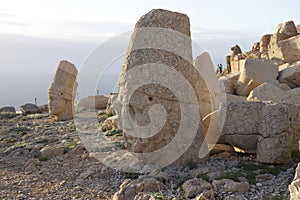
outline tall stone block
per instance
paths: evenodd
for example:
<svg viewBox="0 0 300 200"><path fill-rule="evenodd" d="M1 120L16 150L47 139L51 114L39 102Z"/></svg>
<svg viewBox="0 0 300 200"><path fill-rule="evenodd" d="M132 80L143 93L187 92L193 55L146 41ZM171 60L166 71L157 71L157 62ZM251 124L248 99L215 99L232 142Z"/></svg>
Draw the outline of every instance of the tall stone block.
<svg viewBox="0 0 300 200"><path fill-rule="evenodd" d="M64 60L60 62L55 75L49 87L48 92L49 115L55 116L57 120L69 120L73 118L74 99L76 92L77 87L76 78L78 72L75 66L71 63Z"/></svg>
<svg viewBox="0 0 300 200"><path fill-rule="evenodd" d="M124 61L119 81L119 93L117 101L114 105L124 133L125 146L127 150L137 153L149 163L158 164L162 162L171 162L173 158L177 163L186 162L190 160L198 160L199 149L203 141L203 137L202 122L200 114L199 103L202 96L201 91L196 89L204 82L199 72L192 64L192 50L190 34L190 25L188 16L184 14L159 9L155 9L140 18L135 27ZM190 145L188 141L193 141Z"/></svg>
<svg viewBox="0 0 300 200"><path fill-rule="evenodd" d="M221 102L221 89L219 88L225 89L226 85L225 87L222 83L219 83L215 75L214 66L211 59L209 54L206 52L198 56L194 61L194 65L197 69L203 76L198 80L197 89L198 94L202 94L198 96L200 101L199 103L200 107L201 117L203 120L203 125L206 142L209 144L214 144L218 142L220 138L219 114L215 112L219 109Z"/></svg>

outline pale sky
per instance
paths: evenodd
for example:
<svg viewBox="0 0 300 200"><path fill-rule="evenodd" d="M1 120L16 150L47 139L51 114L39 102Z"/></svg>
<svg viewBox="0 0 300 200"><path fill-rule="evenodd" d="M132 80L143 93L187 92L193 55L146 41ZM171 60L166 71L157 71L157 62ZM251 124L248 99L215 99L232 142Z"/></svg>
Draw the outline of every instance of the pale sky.
<svg viewBox="0 0 300 200"><path fill-rule="evenodd" d="M239 43L243 51L248 51L254 42L259 41L261 35L274 32L278 24L292 19L296 24L300 24L299 1L295 0L276 1L272 0L243 0L193 0L178 1L166 0L132 0L122 1L111 0L107 1L93 0L12 0L6 1L0 0L0 72L0 107L6 105L13 105L18 106L24 103L33 101L34 97L38 98L38 104L47 103L47 90L60 60L66 59L75 64L79 69L91 52L105 41L124 32L131 31L139 18L154 8L160 8L185 13L190 17L191 25L192 40L210 53L215 63L222 62L225 66L224 57L230 53L229 47ZM113 75L114 82L118 77L117 73ZM116 65L120 67L122 59Z"/></svg>

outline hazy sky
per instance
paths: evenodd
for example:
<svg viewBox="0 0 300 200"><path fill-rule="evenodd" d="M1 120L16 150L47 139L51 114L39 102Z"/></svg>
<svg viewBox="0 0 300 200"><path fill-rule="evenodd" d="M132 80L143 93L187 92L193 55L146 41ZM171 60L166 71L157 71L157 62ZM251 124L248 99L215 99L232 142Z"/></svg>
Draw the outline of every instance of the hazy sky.
<svg viewBox="0 0 300 200"><path fill-rule="evenodd" d="M1 94L0 107L6 105L13 105L18 106L23 103L30 102L36 97L39 104L47 103L47 90L60 60L65 59L74 63L79 70L89 54L105 41L119 34L132 30L136 22L142 15L155 8L161 8L184 13L190 16L192 37L193 41L210 53L215 63L224 62L224 57L230 53L229 47L235 44L239 44L244 52L249 50L254 42L259 41L261 35L274 32L278 24L292 19L296 24L300 24L299 1L295 0L276 1L266 0L262 1L254 0L197 0L174 1L168 0L137 0L117 1L111 0L107 1L93 0L25 0L11 0L7 1L1 0L0 13L0 90ZM115 70L108 71L104 80L111 80L106 87L101 89L102 93L111 92L118 77L118 73L123 58L118 58L111 63Z"/></svg>

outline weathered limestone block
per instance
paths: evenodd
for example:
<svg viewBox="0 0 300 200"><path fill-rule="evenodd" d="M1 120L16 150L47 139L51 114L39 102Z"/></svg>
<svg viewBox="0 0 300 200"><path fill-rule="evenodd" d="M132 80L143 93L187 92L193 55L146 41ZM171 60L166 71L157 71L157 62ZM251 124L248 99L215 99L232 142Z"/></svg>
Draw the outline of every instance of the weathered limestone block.
<svg viewBox="0 0 300 200"><path fill-rule="evenodd" d="M245 61L244 65L243 70L242 70L236 85L236 93L241 96L248 96L251 90L252 90L258 86L265 82L269 82L271 83L278 84L278 82L276 79L278 75L278 66L274 65L271 61L260 59L247 58Z"/></svg>
<svg viewBox="0 0 300 200"><path fill-rule="evenodd" d="M200 79L197 83L197 90L200 94L201 92L200 103L200 107L201 117L203 118L205 117L212 112L219 109L221 95L221 91L219 88L219 84L216 78L214 79L215 76L213 64L209 54L206 52L199 56L195 59L193 64L198 71L199 71L203 78Z"/></svg>
<svg viewBox="0 0 300 200"><path fill-rule="evenodd" d="M267 35L263 35L260 40L260 52L264 52L268 50L268 46L269 46L272 34L265 34Z"/></svg>
<svg viewBox="0 0 300 200"><path fill-rule="evenodd" d="M108 99L108 97L101 95L97 95L99 96L88 96L83 98L79 100L76 106L79 109L105 109L107 105Z"/></svg>
<svg viewBox="0 0 300 200"><path fill-rule="evenodd" d="M257 159L259 162L272 163L287 163L291 161L291 153L299 151L299 143L300 135L299 126L300 120L299 116L300 110L300 106L298 105L278 103L273 105L267 105L267 112L264 113L264 119L262 123L270 125L264 127L261 132L263 133L258 137L257 154Z"/></svg>
<svg viewBox="0 0 300 200"><path fill-rule="evenodd" d="M276 103L299 104L300 104L300 88L296 88L291 90L284 90L270 83L265 83L252 90L251 92L247 99L249 101L268 101Z"/></svg>
<svg viewBox="0 0 300 200"><path fill-rule="evenodd" d="M278 59L282 60L287 63L292 63L300 60L300 35L299 35L283 40L279 41L276 43L272 43L268 51L269 57L271 59Z"/></svg>
<svg viewBox="0 0 300 200"><path fill-rule="evenodd" d="M200 114L199 104L202 94L198 89L203 82L201 75L197 69L192 65L192 53L189 18L184 14L159 9L155 9L140 18L135 27L125 58L119 82L119 93L118 98L114 106L116 110L124 135L124 143L127 150L140 154L145 161L155 164L168 161L167 160L177 159L178 163L192 160L199 161L198 157L200 145L203 141L203 136L202 122ZM182 138L178 144L178 137ZM167 144L169 148L162 148L166 146ZM164 155L168 155L168 159Z"/></svg>
<svg viewBox="0 0 300 200"><path fill-rule="evenodd" d="M290 139L287 133L282 133L277 135L274 137L266 138L262 136L258 136L257 147L257 160L258 162L267 163L289 163L291 162L292 152L290 148L289 149Z"/></svg>
<svg viewBox="0 0 300 200"><path fill-rule="evenodd" d="M297 32L300 33L300 25L297 25L296 29L297 27Z"/></svg>
<svg viewBox="0 0 300 200"><path fill-rule="evenodd" d="M263 102L231 102L224 106L222 110L226 115L225 123L223 128L222 135L226 141L230 144L246 151L247 152L257 152L257 161L264 163L288 163L291 159L291 154L299 149L298 141L300 137L299 125L300 119L299 120L300 106L298 105L286 104L280 103L274 104Z"/></svg>
<svg viewBox="0 0 300 200"><path fill-rule="evenodd" d="M281 83L285 83L287 84L292 88L300 87L300 64L296 65L294 65L287 67L281 71L280 72L278 78L279 82Z"/></svg>
<svg viewBox="0 0 300 200"><path fill-rule="evenodd" d="M277 28L276 33L279 33L284 34L290 37L296 36L298 32L297 33L297 29L293 21L286 21L288 22L280 23Z"/></svg>
<svg viewBox="0 0 300 200"><path fill-rule="evenodd" d="M49 115L55 116L57 120L69 120L73 118L74 99L76 92L77 87L76 78L78 72L75 66L71 63L64 60L60 62L55 75L52 82L49 87L48 92Z"/></svg>
<svg viewBox="0 0 300 200"><path fill-rule="evenodd" d="M221 91L226 93L229 94L235 94L235 86L240 74L238 73L239 74L234 74L224 77L219 78L219 80L218 80L220 85Z"/></svg>
<svg viewBox="0 0 300 200"><path fill-rule="evenodd" d="M220 130L218 126L216 128L216 124L220 120L215 116L210 115L219 109L221 102L221 92L218 81L215 75L214 66L211 59L209 54L206 52L199 56L194 60L194 64L195 68L199 71L203 78L198 80L197 88L197 92L201 93L199 105L200 105L201 118L203 119L203 125L205 137L207 143L216 143L220 135Z"/></svg>
<svg viewBox="0 0 300 200"><path fill-rule="evenodd" d="M289 90L285 92L285 93L280 100L280 102L285 103L291 104L295 104L300 105L300 88L294 88L296 89Z"/></svg>
<svg viewBox="0 0 300 200"><path fill-rule="evenodd" d="M249 101L265 101L280 102L281 100L281 99L285 93L285 91L275 85L271 83L267 82L259 86L251 91L247 99Z"/></svg>
<svg viewBox="0 0 300 200"><path fill-rule="evenodd" d="M287 39L297 35L297 30L294 23L295 22L289 21L287 22L286 22L279 24L276 31L271 37L269 44L269 50L268 52L270 59L278 59L285 60L281 58L283 57L282 56L280 52L280 48L278 45L280 41L283 41Z"/></svg>
<svg viewBox="0 0 300 200"><path fill-rule="evenodd" d="M225 116L225 123L222 131L222 135L227 142L232 145L244 150L251 152L256 151L257 144L257 140L258 128L257 124L259 121L259 114L262 108L260 103L240 102L228 102L222 109L223 112L226 111Z"/></svg>
<svg viewBox="0 0 300 200"><path fill-rule="evenodd" d="M298 165L295 171L295 175L293 180L291 184L289 185L290 197L291 200L295 200L300 199L300 163L298 163Z"/></svg>
<svg viewBox="0 0 300 200"><path fill-rule="evenodd" d="M287 35L282 33L275 33L271 36L270 40L268 52L270 53L270 49L272 46L276 46L279 42L287 39L291 37Z"/></svg>
<svg viewBox="0 0 300 200"><path fill-rule="evenodd" d="M247 101L247 97L243 96L239 96L230 94L226 94L226 100L227 104L229 102L234 102Z"/></svg>

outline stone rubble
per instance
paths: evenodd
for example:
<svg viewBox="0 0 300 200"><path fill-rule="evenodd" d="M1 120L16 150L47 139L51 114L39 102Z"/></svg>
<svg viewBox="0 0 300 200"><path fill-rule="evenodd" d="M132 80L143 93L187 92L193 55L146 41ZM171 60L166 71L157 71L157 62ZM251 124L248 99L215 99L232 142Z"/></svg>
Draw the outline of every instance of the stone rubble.
<svg viewBox="0 0 300 200"><path fill-rule="evenodd" d="M255 43L250 51L243 53L240 49L234 54L235 48L232 48L233 53L231 59L231 74L219 77L219 83L221 83L226 87L221 91L226 93L226 99L223 103L221 116L226 119L221 133L225 141L232 145L241 149L247 153L257 153L257 161L265 163L288 163L292 156L292 152L298 152L297 144L300 137L299 125L297 125L300 113L299 108L300 97L299 92L300 82L299 69L300 55L299 34L293 21L288 21L278 25L277 29L274 34L266 34L261 37L259 43Z"/></svg>
<svg viewBox="0 0 300 200"><path fill-rule="evenodd" d="M40 114L23 116L19 115L9 120L0 118L0 169L4 169L0 173L0 179L2 186L1 199L17 198L53 198L58 199L62 198L99 199L154 199L170 197L177 199L183 199L190 197L197 199L229 198L234 199L261 199L270 197L288 199L289 195L288 186L293 178L297 160L287 165L263 165L256 162L254 155L236 153L230 145L216 145L212 149L208 160L200 163L189 163L179 166L170 166L158 171L148 174L140 174L120 172L102 164L92 157L82 144L72 121L55 122L47 115ZM106 136L113 141L120 141L121 137L117 135ZM101 123L96 125L101 127ZM106 135L107 131L102 133Z"/></svg>

